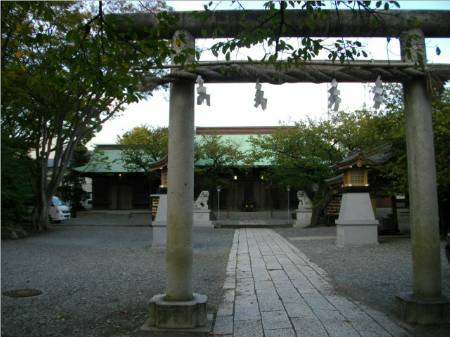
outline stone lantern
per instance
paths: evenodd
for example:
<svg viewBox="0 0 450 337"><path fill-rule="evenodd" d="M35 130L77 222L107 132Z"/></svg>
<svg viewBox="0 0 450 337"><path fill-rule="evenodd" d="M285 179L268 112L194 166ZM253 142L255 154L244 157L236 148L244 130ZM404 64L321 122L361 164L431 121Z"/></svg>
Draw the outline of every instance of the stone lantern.
<svg viewBox="0 0 450 337"><path fill-rule="evenodd" d="M375 218L368 189L369 184L368 179L368 166L371 162L361 151L357 151L336 165L339 170L343 171L343 192L340 210L338 219L335 221L337 229L337 246L376 244L378 243L378 222Z"/></svg>
<svg viewBox="0 0 450 337"><path fill-rule="evenodd" d="M346 165L339 167L343 172L343 189L354 189L365 190L369 186L368 181L368 169L361 158L359 158L355 161L353 161Z"/></svg>
<svg viewBox="0 0 450 337"><path fill-rule="evenodd" d="M161 172L161 183L159 187L162 189L166 189L167 187L167 166L165 166L160 168Z"/></svg>

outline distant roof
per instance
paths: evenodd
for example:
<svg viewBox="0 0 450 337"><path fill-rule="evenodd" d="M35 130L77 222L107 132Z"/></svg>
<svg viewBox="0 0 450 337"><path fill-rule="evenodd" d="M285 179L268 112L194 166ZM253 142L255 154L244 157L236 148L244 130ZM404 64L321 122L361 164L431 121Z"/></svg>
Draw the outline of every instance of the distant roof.
<svg viewBox="0 0 450 337"><path fill-rule="evenodd" d="M196 137L197 141L201 142L201 136L212 135L220 135L223 142L229 142L233 143L237 145L239 150L244 153L249 153L252 148L251 137L264 136L272 133L279 128L275 128L270 128L270 132L258 132L254 129L249 134L237 133L220 134L218 133L205 133L201 134L197 133ZM255 163L254 162L254 166L271 166L272 164L269 158L265 158L267 159L262 159ZM198 166L207 166L212 164L212 161L207 159L198 160L195 164ZM245 163L237 163L240 165ZM212 129L211 127L207 129Z"/></svg>
<svg viewBox="0 0 450 337"><path fill-rule="evenodd" d="M125 164L122 159L122 151L127 145L111 144L98 144L92 154L90 161L85 165L75 168L76 171L83 173L138 173L145 171L142 169L134 169L131 171ZM250 138L258 136L271 134L284 127L263 127L258 126L254 127L196 127L196 141L201 142L202 136L211 135L220 135L223 142L231 142L237 145L240 151L245 153L251 150L251 146ZM270 166L272 162L268 159L263 159L256 163L255 166ZM207 166L211 164L209 159L204 159L196 162L196 166ZM161 159L150 165L153 167L162 163L166 160L163 156Z"/></svg>
<svg viewBox="0 0 450 337"><path fill-rule="evenodd" d="M325 178L325 182L329 185L333 186L334 185L340 185L342 183L343 179L343 174L339 174L339 175L326 179Z"/></svg>
<svg viewBox="0 0 450 337"><path fill-rule="evenodd" d="M339 169L343 169L351 167L359 161L364 165L379 165L385 163L391 156L391 147L386 145L383 149L379 149L377 152L371 153L365 153L361 150L357 150L351 153L340 162L334 166Z"/></svg>
<svg viewBox="0 0 450 337"><path fill-rule="evenodd" d="M154 163L150 164L149 170L152 171L153 171L166 168L168 163L168 155L166 154L158 160L153 162Z"/></svg>
<svg viewBox="0 0 450 337"><path fill-rule="evenodd" d="M391 150L391 146L384 146L383 148L379 149L375 152L370 154L364 154L361 150L357 150L351 153L345 158L340 162L333 167L340 169L348 168L357 163L358 160L361 160L363 165L374 165L372 166L380 165L384 163L390 159L392 155ZM338 175L324 180L329 186L340 185L343 181L343 173Z"/></svg>
<svg viewBox="0 0 450 337"><path fill-rule="evenodd" d="M97 145L94 151L92 152L91 157L88 163L82 166L75 168L76 171L84 173L126 173L131 171L125 166L125 164L122 159L122 150L124 147L123 145L113 144L106 144L102 145ZM141 169L137 169L132 172L145 172Z"/></svg>
<svg viewBox="0 0 450 337"><path fill-rule="evenodd" d="M245 127L196 127L196 135L250 135L267 134L271 134L281 129L287 128L283 126L247 126Z"/></svg>

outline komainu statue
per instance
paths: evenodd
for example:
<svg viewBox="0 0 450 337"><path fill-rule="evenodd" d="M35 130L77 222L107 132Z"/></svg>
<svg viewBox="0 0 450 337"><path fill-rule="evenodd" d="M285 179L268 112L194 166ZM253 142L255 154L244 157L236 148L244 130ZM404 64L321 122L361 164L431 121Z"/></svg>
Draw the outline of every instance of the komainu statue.
<svg viewBox="0 0 450 337"><path fill-rule="evenodd" d="M297 192L297 198L299 202L298 205L298 210L309 210L312 208L312 204L309 198L305 192L300 190L300 191Z"/></svg>
<svg viewBox="0 0 450 337"><path fill-rule="evenodd" d="M200 209L207 210L208 208L209 191L202 191L199 195L197 199L194 203L194 208L196 209Z"/></svg>

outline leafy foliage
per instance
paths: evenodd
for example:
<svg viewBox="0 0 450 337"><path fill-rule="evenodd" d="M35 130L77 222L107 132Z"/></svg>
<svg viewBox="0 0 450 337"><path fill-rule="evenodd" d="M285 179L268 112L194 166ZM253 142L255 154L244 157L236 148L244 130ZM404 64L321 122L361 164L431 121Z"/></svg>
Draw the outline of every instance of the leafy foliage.
<svg viewBox="0 0 450 337"><path fill-rule="evenodd" d="M244 162L245 154L239 150L239 145L232 141L224 138L219 135L201 135L199 139L197 139L195 149L196 173L201 174L203 178L204 188L213 188L219 185L223 186L229 183L229 179L223 178L226 176L230 176L235 166L243 166Z"/></svg>
<svg viewBox="0 0 450 337"><path fill-rule="evenodd" d="M225 184L221 177L225 173L232 169L231 166L243 165L244 156L237 144L229 140L224 140L222 136L214 135L203 135L196 139L195 146L195 151L196 173L204 175L205 179L203 179L208 188L216 186L218 184ZM147 173L151 164L160 159L167 154L168 142L168 129L160 127L153 127L146 125L142 125L124 133L122 136L118 137L118 144L125 145L122 149L122 159L129 170L141 170Z"/></svg>
<svg viewBox="0 0 450 337"><path fill-rule="evenodd" d="M325 51L329 60L342 62L362 56L367 57L367 53L359 40L337 39L331 46L323 39L307 35L301 38L300 47L296 46L284 37L287 29L293 23L286 21L286 12L291 9L300 9L307 14L306 19L295 23L299 29L306 28L313 32L317 22L326 19L323 14L322 9L327 6L328 1L271 1L264 2L266 13L255 26L250 26L241 32L237 37L224 42L218 42L211 47L211 51L216 57L220 54L224 54L227 61L231 60L231 53L240 48L249 48L255 45L264 44L268 49L261 61L275 62L280 59L281 55L285 55L287 63L296 63L304 61L309 61L318 56L321 51ZM392 7L399 8L400 4L396 1L363 1L346 0L330 2L337 11L341 9L366 12L375 17L376 24L384 24L377 10L387 11ZM211 10L214 2L210 2L205 8L206 12ZM245 2L236 1L240 8L245 10Z"/></svg>
<svg viewBox="0 0 450 337"><path fill-rule="evenodd" d="M450 155L450 89L446 89L445 91L435 98L434 103L433 119L434 135L435 148L436 162L437 176L438 192L442 198L450 199L450 170L448 162Z"/></svg>
<svg viewBox="0 0 450 337"><path fill-rule="evenodd" d="M28 157L25 149L18 144L11 143L10 141L2 136L1 167L1 182L2 180L1 197L2 205L1 218L2 226L14 226L19 225L27 213L27 207L33 203L34 187L32 183L36 174L36 168L35 161Z"/></svg>
<svg viewBox="0 0 450 337"><path fill-rule="evenodd" d="M323 184L323 180L333 175L332 165L342 158L342 155L329 139L330 127L329 122L317 122L310 120L297 122L293 127L281 128L273 134L254 137L252 139L253 150L251 156L253 160L257 161L263 158L270 158L273 165L273 178L275 182L284 186L289 185L294 188L306 190L312 194L313 184Z"/></svg>
<svg viewBox="0 0 450 337"><path fill-rule="evenodd" d="M131 130L118 137L118 144L125 145L122 150L122 159L129 170L142 170L147 173L152 163L160 159L167 153L168 143L168 129L164 127L151 127L146 125L142 125Z"/></svg>
<svg viewBox="0 0 450 337"><path fill-rule="evenodd" d="M3 137L12 143L19 142L32 151L39 169L36 181L36 206L33 220L37 228L46 229L48 204L61 181L77 146L87 141L99 130L104 122L122 110L126 104L138 101L148 93L142 91L141 85L144 75L151 73L154 65L163 63L171 51L163 40L131 41L118 34L113 24L105 21L101 1L98 14L80 10L77 3L65 2L2 2L2 65L2 112L1 129ZM50 176L47 171L47 162L52 154L55 165Z"/></svg>

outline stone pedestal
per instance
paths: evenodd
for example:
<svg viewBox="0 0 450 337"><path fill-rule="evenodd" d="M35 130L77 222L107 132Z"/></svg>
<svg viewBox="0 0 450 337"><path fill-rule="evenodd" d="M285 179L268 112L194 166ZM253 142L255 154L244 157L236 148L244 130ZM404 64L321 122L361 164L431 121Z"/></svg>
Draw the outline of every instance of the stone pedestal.
<svg viewBox="0 0 450 337"><path fill-rule="evenodd" d="M298 192L297 190L298 207L296 213L296 220L293 225L295 227L303 227L303 228L308 226L311 224L312 210L312 204L310 199L305 191L299 190Z"/></svg>
<svg viewBox="0 0 450 337"><path fill-rule="evenodd" d="M164 248L166 247L167 239L167 230L166 226L153 226L152 231L152 248Z"/></svg>
<svg viewBox="0 0 450 337"><path fill-rule="evenodd" d="M378 244L378 221L375 219L369 193L365 192L360 193L343 193L339 216L335 223L337 228L337 246Z"/></svg>
<svg viewBox="0 0 450 337"><path fill-rule="evenodd" d="M307 227L311 224L312 210L297 210L296 213L296 220L294 223L294 227L303 227L301 228Z"/></svg>
<svg viewBox="0 0 450 337"><path fill-rule="evenodd" d="M155 219L152 223L153 226L164 226L164 228L167 224L167 195L165 194L152 194L151 197L158 197L159 199L158 207L157 212Z"/></svg>
<svg viewBox="0 0 450 337"><path fill-rule="evenodd" d="M157 212L155 219L152 223L152 248L165 248L167 240L167 227L166 229L167 221L167 194L152 194L151 197L158 197L159 199L158 207Z"/></svg>
<svg viewBox="0 0 450 337"><path fill-rule="evenodd" d="M193 225L196 226L209 227L213 227L213 224L210 218L211 211L208 209L194 209L193 214Z"/></svg>
<svg viewBox="0 0 450 337"><path fill-rule="evenodd" d="M150 302L150 316L145 325L161 329L171 328L178 329L189 329L207 326L207 317L206 312L207 296L194 293L191 301L165 301L165 294L155 295Z"/></svg>
<svg viewBox="0 0 450 337"><path fill-rule="evenodd" d="M414 294L407 293L396 296L396 298L398 313L401 319L408 323L417 324L450 324L450 301L444 297L434 300L422 300L415 298Z"/></svg>

